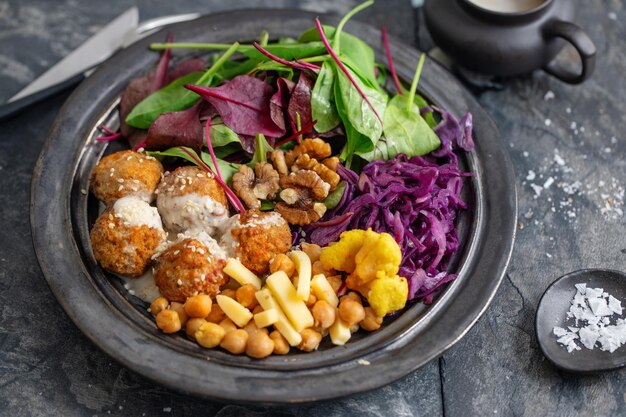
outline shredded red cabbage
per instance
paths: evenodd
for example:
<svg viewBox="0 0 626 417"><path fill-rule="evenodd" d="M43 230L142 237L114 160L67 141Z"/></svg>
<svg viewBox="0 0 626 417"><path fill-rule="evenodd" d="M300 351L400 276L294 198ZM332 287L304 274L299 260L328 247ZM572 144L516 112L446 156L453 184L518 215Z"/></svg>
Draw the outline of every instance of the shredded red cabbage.
<svg viewBox="0 0 626 417"><path fill-rule="evenodd" d="M360 175L340 165L337 172L346 183L346 189L337 207L326 214L319 225L312 225L305 228L305 240L323 246L338 240L344 230L372 228L375 232L386 232L392 235L401 247L403 257L399 275L407 278L409 285L409 300L421 299L426 303L431 303L435 291L444 284L455 279L457 274L447 274L446 269L452 254L460 247L455 222L458 210L467 208L460 196L463 176L472 175L460 172L455 149L470 151L473 147L471 114L467 114L459 121L447 111L436 109L441 115L441 121L435 130L442 142L441 147L427 156L410 158L402 153L387 161L373 161L365 166Z"/></svg>

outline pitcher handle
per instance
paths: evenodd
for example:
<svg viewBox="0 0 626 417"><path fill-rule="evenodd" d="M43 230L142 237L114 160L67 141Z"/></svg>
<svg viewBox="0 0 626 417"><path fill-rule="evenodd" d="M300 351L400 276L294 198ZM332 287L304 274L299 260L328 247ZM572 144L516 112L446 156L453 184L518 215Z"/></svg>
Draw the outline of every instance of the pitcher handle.
<svg viewBox="0 0 626 417"><path fill-rule="evenodd" d="M594 44L587 34L579 27L570 22L556 20L547 23L543 30L545 38L561 38L569 42L578 52L580 56L582 64L582 71L578 74L560 66L554 61L547 64L543 70L564 82L572 84L578 84L583 82L591 76L595 68L596 58L596 48Z"/></svg>

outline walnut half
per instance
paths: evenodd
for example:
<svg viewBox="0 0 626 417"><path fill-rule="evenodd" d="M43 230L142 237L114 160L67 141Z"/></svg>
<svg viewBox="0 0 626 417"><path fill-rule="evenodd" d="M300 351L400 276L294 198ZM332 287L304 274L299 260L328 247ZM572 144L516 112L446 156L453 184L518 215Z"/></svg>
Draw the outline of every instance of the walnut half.
<svg viewBox="0 0 626 417"><path fill-rule="evenodd" d="M310 170L316 172L320 177L324 181L330 185L330 189L333 190L337 187L341 179L339 175L328 167L326 164L321 163L317 160L312 158L307 154L301 154L291 167L291 172L296 172L300 170Z"/></svg>
<svg viewBox="0 0 626 417"><path fill-rule="evenodd" d="M274 199L279 188L279 174L269 163L263 162L255 163L255 170L246 165L241 165L238 172L233 175L232 179L232 183L234 191L250 209L256 209L260 208L260 199Z"/></svg>
<svg viewBox="0 0 626 417"><path fill-rule="evenodd" d="M310 138L304 140L286 153L285 158L286 165L290 167L293 165L300 155L306 154L313 159L321 160L330 156L332 152L330 144L319 138L310 139Z"/></svg>
<svg viewBox="0 0 626 417"><path fill-rule="evenodd" d="M309 170L301 170L280 178L280 185L282 189L280 196L283 201L276 204L275 208L290 224L305 225L318 221L325 213L327 208L321 201L327 197L331 186L326 182L322 180L316 172Z"/></svg>

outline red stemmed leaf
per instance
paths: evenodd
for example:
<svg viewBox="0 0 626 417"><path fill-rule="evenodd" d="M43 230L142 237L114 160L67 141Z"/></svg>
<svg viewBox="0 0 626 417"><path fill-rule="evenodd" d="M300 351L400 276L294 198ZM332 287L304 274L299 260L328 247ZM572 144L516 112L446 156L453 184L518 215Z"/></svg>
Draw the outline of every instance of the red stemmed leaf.
<svg viewBox="0 0 626 417"><path fill-rule="evenodd" d="M191 108L182 111L165 113L161 114L150 127L145 142L145 148L151 150L160 150L178 146L183 146L191 148L199 152L203 145L203 137L202 126L199 116L203 102L199 102Z"/></svg>
<svg viewBox="0 0 626 417"><path fill-rule="evenodd" d="M399 95L403 95L403 90L400 84L395 68L392 58L388 40L387 31L386 27L383 25L381 32L383 42L390 71L394 84L397 90Z"/></svg>
<svg viewBox="0 0 626 417"><path fill-rule="evenodd" d="M201 72L205 70L206 66L205 62L199 58L190 58L182 61L168 72L164 86L169 84L175 80L183 76L196 72Z"/></svg>
<svg viewBox="0 0 626 417"><path fill-rule="evenodd" d="M251 76L243 75L234 78L230 81L218 87L207 87L191 85L185 87L199 95L213 106L221 117L225 125L237 133L244 135L254 135L261 133L268 137L279 137L285 135L285 129L278 127L272 119L270 109L270 100L274 92L270 84Z"/></svg>
<svg viewBox="0 0 626 417"><path fill-rule="evenodd" d="M169 65L171 59L172 53L172 49L166 49L163 53L159 62L157 66L155 75L152 79L152 90L156 91L166 85ZM174 40L174 37L171 33L168 36L167 42L171 44Z"/></svg>
<svg viewBox="0 0 626 417"><path fill-rule="evenodd" d="M194 160L196 164L202 168L207 172L212 174L215 179L223 189L227 197L231 203L240 214L244 214L246 212L245 208L237 196L223 180L221 173L218 175L201 159L195 151L191 151L184 147L179 147L178 149L185 153ZM216 169L219 172L217 161L212 154L211 158ZM207 138L207 142L210 143L210 134ZM210 127L210 123L207 127L208 131Z"/></svg>
<svg viewBox="0 0 626 417"><path fill-rule="evenodd" d="M270 110L272 121L283 130L286 130L285 121L285 113L287 109L292 92L295 86L294 82L285 78L281 77L276 80L277 90L272 96L270 100Z"/></svg>
<svg viewBox="0 0 626 417"><path fill-rule="evenodd" d="M313 120L315 121L312 121L308 124L303 126L301 130L295 132L291 135L277 142L272 146L276 147L281 146L292 141L302 135L304 136L312 132L315 125L317 121Z"/></svg>
<svg viewBox="0 0 626 417"><path fill-rule="evenodd" d="M301 71L305 71L310 70L318 71L322 68L312 63L302 62L296 62L287 60L274 55L270 52L265 49L259 44L254 41L253 45L257 50L270 59L281 64Z"/></svg>
<svg viewBox="0 0 626 417"><path fill-rule="evenodd" d="M320 35L320 37L325 47L330 55L337 65L340 70L344 73L350 82L355 88L364 101L365 101L382 125L383 123L381 116L378 113L375 108L371 103L366 95L352 76L346 67L332 48L325 34L320 20L316 17L316 26Z"/></svg>
<svg viewBox="0 0 626 417"><path fill-rule="evenodd" d="M297 125L296 123L297 115L299 114L301 126L305 126L310 125L312 121L311 102L311 91L314 85L312 81L302 73L301 73L290 98L287 111L292 125Z"/></svg>

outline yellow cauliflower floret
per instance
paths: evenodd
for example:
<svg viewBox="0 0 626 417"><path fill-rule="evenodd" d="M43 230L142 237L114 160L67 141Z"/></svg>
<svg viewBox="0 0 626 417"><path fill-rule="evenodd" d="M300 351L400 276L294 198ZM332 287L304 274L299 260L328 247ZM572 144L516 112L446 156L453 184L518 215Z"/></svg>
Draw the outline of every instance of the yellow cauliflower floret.
<svg viewBox="0 0 626 417"><path fill-rule="evenodd" d="M366 231L360 230L353 230L342 233L339 241L322 250L320 260L325 268L346 272L350 274L346 280L347 287L362 294L367 300L378 316L383 317L389 313L404 308L408 294L408 284L407 279L397 276L402 259L401 248L389 233L375 233L371 229Z"/></svg>
<svg viewBox="0 0 626 417"><path fill-rule="evenodd" d="M360 230L352 230L341 233L339 241L323 249L320 256L320 260L325 268L352 273L356 267L355 262L355 257L361 248L366 238L368 231Z"/></svg>
<svg viewBox="0 0 626 417"><path fill-rule="evenodd" d="M378 316L383 317L390 313L401 309L405 307L408 295L408 283L406 279L397 275L391 276L381 275L374 279L371 283L367 298L370 305L375 311Z"/></svg>
<svg viewBox="0 0 626 417"><path fill-rule="evenodd" d="M355 275L361 280L361 283L366 283L374 279L380 273L390 276L394 276L398 273L400 264L402 260L402 255L401 250L398 244L390 234L386 233L375 233L368 229L365 240L361 248L356 255L355 259L356 267L354 271Z"/></svg>

